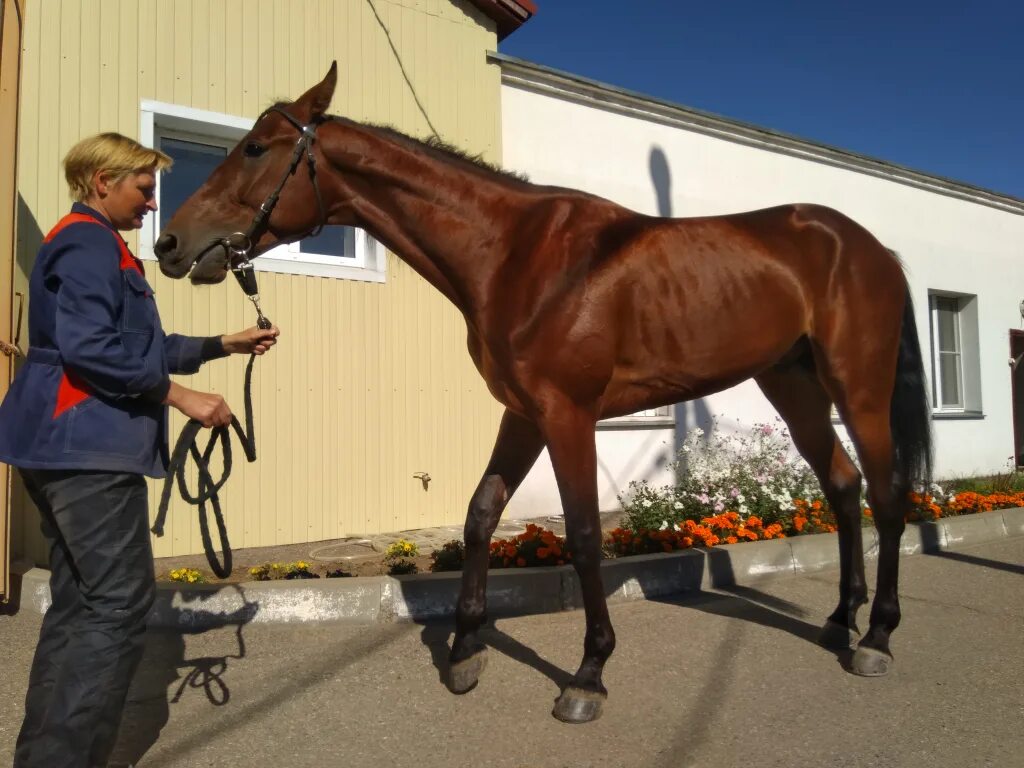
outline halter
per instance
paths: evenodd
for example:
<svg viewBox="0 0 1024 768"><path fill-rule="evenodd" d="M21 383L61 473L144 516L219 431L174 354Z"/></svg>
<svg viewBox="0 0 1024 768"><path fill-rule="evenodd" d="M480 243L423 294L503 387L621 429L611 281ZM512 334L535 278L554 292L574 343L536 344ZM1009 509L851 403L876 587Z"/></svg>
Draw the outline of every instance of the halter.
<svg viewBox="0 0 1024 768"><path fill-rule="evenodd" d="M278 106L271 106L257 118L257 123L270 112L277 112L299 131L299 136L294 146L288 169L270 195L264 200L246 231L232 233L219 241L228 253L230 268L246 295L253 303L258 316L258 327L271 328L270 321L263 315L259 303L260 299L252 260L255 244L267 230L269 217L278 203L280 194L289 177L295 175L304 154L306 159L310 179L315 193L319 215L319 223L302 237L316 236L324 229L327 217L317 178L313 144L316 139L316 129L323 121L323 117L304 125Z"/></svg>

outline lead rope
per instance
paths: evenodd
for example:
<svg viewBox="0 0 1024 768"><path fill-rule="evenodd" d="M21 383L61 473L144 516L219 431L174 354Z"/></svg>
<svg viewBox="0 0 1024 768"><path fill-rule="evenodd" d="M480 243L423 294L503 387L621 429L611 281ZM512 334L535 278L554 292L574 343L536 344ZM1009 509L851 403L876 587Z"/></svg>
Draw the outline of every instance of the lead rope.
<svg viewBox="0 0 1024 768"><path fill-rule="evenodd" d="M230 476L232 467L232 452L229 426L214 427L205 447L200 451L196 438L204 428L202 423L191 418L181 432L171 455L167 475L163 486L159 508L152 530L156 536L162 537L173 485L176 478L180 496L189 504L198 507L199 524L205 555L212 570L220 578L227 578L232 572L232 553L218 493ZM233 413L230 427L238 437L247 461L251 463L256 460L256 450L251 391L251 378L256 355L251 354L246 367L244 387L245 430ZM257 327L268 330L273 325L261 311L255 273L251 262L243 261L233 271L248 298L252 301L257 313ZM210 470L210 460L219 441L223 451L223 475L215 482ZM222 560L218 560L211 538L206 503L211 504L221 546ZM189 488L184 474L190 454L198 469L198 489L194 495Z"/></svg>

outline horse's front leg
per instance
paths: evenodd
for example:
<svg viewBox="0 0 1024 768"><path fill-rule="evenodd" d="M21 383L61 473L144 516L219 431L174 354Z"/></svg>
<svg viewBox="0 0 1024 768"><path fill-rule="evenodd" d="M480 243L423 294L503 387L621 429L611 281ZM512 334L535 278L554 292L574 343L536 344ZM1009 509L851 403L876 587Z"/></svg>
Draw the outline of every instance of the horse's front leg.
<svg viewBox="0 0 1024 768"><path fill-rule="evenodd" d="M464 530L465 550L461 590L456 611L456 632L450 657L449 688L456 693L466 693L475 686L486 662L486 648L478 637L478 630L486 619L486 587L490 541L505 506L536 460L543 446L540 432L532 423L506 410L503 416L490 461L470 503Z"/></svg>
<svg viewBox="0 0 1024 768"><path fill-rule="evenodd" d="M602 682L603 668L615 647L615 637L608 612L600 570L602 535L598 505L596 448L594 431L596 419L590 414L569 404L565 404L552 411L553 415L542 424L558 485L566 521L567 542L580 583L585 612L586 628L583 660L577 672L556 702L553 713L559 720L572 723L581 723L595 720L600 716L607 692Z"/></svg>

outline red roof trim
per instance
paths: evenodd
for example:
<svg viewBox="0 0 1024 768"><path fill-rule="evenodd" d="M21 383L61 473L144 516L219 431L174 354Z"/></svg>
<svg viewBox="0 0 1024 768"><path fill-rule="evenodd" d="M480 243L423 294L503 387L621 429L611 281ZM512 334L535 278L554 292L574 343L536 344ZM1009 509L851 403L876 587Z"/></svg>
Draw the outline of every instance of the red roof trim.
<svg viewBox="0 0 1024 768"><path fill-rule="evenodd" d="M502 40L516 30L537 12L537 7L533 0L470 0L477 8L497 23L498 41Z"/></svg>

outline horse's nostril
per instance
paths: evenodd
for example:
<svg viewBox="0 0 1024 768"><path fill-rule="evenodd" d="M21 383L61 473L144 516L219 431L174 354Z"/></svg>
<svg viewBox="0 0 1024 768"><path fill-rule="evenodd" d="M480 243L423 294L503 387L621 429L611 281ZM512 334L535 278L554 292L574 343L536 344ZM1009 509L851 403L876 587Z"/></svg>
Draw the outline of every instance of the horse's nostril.
<svg viewBox="0 0 1024 768"><path fill-rule="evenodd" d="M154 250L158 258L163 257L175 251L177 244L177 238L171 233L165 232L159 237L154 246Z"/></svg>

